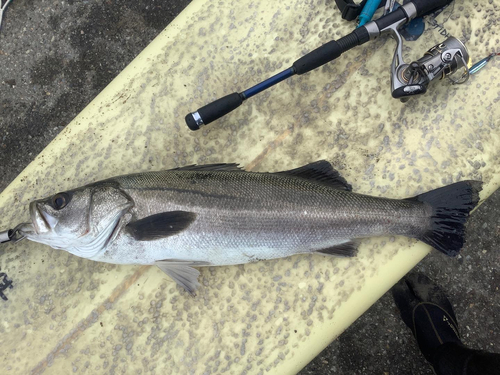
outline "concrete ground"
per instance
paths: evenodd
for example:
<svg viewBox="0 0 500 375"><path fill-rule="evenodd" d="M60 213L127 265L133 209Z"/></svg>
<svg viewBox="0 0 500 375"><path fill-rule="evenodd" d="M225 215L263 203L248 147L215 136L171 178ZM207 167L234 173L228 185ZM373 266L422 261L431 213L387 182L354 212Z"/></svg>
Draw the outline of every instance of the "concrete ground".
<svg viewBox="0 0 500 375"><path fill-rule="evenodd" d="M189 1L122 0L118 1L57 0L13 0L5 15L0 38L0 191L4 189L29 162L186 6ZM500 253L497 246L500 241L500 193L497 192L475 212L469 224L469 242L458 259L446 259L435 251L416 267L445 287L452 301L459 321L464 343L475 348L500 352ZM399 318L390 294L387 294L303 370L302 374L433 374L419 352L408 330Z"/></svg>

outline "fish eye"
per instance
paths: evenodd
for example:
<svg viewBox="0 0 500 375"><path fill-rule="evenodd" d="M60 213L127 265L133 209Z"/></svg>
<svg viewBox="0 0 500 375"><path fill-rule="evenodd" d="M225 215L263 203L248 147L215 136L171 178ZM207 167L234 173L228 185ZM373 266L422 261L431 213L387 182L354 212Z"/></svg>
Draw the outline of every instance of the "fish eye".
<svg viewBox="0 0 500 375"><path fill-rule="evenodd" d="M63 208L69 203L70 199L69 195L65 193L58 193L52 197L52 206L57 210L59 210Z"/></svg>

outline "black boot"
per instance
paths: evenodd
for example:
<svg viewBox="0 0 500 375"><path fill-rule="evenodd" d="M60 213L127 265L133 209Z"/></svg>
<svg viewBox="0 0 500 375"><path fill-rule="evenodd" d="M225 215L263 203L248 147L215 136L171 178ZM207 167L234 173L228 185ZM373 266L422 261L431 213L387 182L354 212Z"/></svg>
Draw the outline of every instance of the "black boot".
<svg viewBox="0 0 500 375"><path fill-rule="evenodd" d="M432 363L434 362L436 351L440 346L446 343L452 343L461 344L457 321L451 304L445 294L439 286L435 284L426 276L420 273L415 273L404 278L397 283L392 290L392 293L396 304L406 325L411 329L416 339L422 353L427 360Z"/></svg>
<svg viewBox="0 0 500 375"><path fill-rule="evenodd" d="M500 375L500 355L467 348L462 343L459 335L457 321L451 304L441 288L421 273L416 273L402 279L393 289L392 293L396 304L406 325L412 330L422 353L438 375Z"/></svg>

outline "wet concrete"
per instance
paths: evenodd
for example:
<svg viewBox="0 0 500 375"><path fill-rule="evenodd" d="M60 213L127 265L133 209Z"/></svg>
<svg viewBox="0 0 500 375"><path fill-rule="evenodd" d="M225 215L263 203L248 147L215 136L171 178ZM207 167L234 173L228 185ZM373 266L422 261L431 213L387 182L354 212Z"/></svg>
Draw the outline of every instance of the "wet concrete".
<svg viewBox="0 0 500 375"><path fill-rule="evenodd" d="M4 189L29 162L179 13L188 1L152 1L136 2L127 0L115 2L105 1L40 1L14 0L6 13L0 36L0 190ZM498 213L500 194L496 192L475 214L469 225L469 242L459 259L450 260L437 253L432 253L417 267L446 288L455 307L464 341L468 345L475 348L500 352L499 308L500 304L500 256L497 247L500 236L500 221ZM386 295L301 372L303 373L376 374L428 374L432 373L420 354L408 330L399 318L390 295Z"/></svg>
<svg viewBox="0 0 500 375"><path fill-rule="evenodd" d="M92 1L61 1L48 0L40 2L33 2L26 0L15 0L7 8L0 33L0 191L4 189L45 146L125 67L148 45L190 1Z"/></svg>

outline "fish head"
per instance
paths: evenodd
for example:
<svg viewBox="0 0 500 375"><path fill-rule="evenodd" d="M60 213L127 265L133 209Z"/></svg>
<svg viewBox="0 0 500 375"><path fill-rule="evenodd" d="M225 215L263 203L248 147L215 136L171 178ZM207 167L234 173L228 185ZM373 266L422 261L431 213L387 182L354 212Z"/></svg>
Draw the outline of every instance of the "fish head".
<svg viewBox="0 0 500 375"><path fill-rule="evenodd" d="M81 257L90 258L94 256L106 246L117 231L119 222L123 216L133 205L133 200L115 185L100 185L96 184L73 190L58 193L50 197L30 202L30 212L31 224L21 227L21 234L30 240L46 244L56 249L62 249Z"/></svg>

